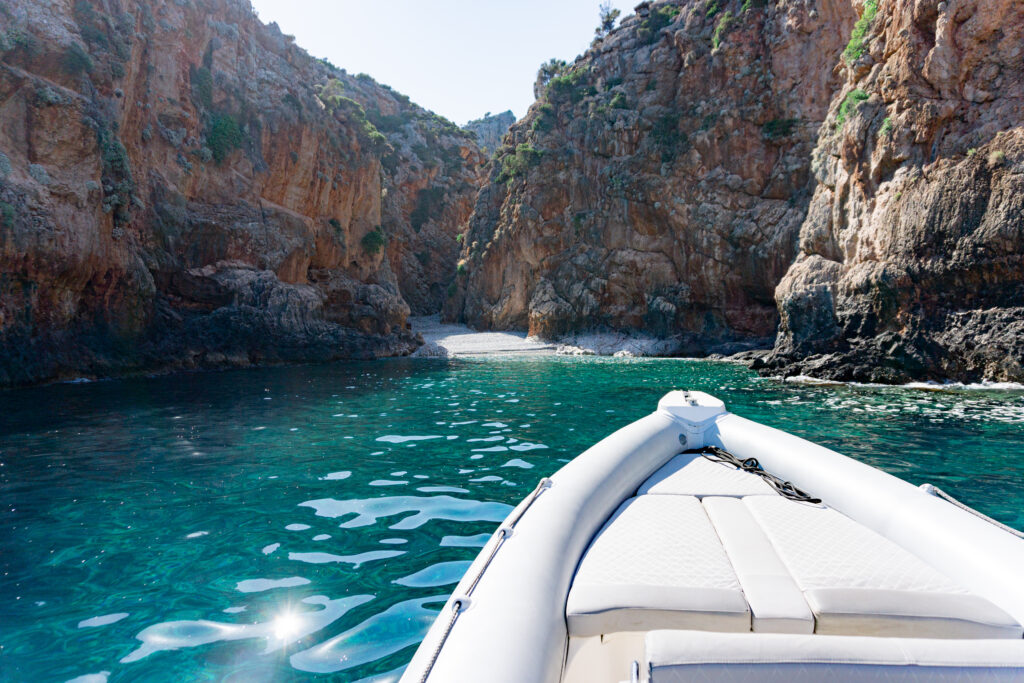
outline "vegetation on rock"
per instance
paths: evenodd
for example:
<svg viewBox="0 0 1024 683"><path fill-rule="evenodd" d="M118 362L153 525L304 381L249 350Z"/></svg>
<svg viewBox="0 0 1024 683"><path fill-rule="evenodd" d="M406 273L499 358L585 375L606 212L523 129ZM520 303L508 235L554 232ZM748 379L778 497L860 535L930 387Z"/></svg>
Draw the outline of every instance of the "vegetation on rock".
<svg viewBox="0 0 1024 683"><path fill-rule="evenodd" d="M878 12L878 0L865 0L863 13L855 25L849 42L843 52L843 58L850 63L854 62L864 54L866 49L865 40L868 32Z"/></svg>
<svg viewBox="0 0 1024 683"><path fill-rule="evenodd" d="M361 238L360 243L365 252L372 255L378 254L385 245L387 240L381 226L378 226L367 233Z"/></svg>

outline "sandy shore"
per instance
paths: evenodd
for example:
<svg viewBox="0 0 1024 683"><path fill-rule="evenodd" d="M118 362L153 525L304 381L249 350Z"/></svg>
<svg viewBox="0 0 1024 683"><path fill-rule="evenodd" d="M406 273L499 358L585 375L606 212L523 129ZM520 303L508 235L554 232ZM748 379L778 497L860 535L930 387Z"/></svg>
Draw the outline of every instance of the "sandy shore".
<svg viewBox="0 0 1024 683"><path fill-rule="evenodd" d="M477 332L462 324L441 323L439 315L423 317L409 317L413 331L422 334L426 344L413 355L423 357L442 357L466 355L555 353L557 346L528 338L526 334L521 332Z"/></svg>

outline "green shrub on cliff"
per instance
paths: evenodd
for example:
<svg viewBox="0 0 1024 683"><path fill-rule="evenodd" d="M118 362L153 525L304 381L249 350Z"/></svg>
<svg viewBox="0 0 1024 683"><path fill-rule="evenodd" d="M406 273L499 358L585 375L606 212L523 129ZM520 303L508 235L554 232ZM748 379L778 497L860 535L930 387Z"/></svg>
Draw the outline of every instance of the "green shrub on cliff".
<svg viewBox="0 0 1024 683"><path fill-rule="evenodd" d="M576 103L580 102L583 98L596 92L595 88L586 83L586 79L589 74L588 68L573 68L550 79L547 90L548 98L555 103L569 101Z"/></svg>
<svg viewBox="0 0 1024 683"><path fill-rule="evenodd" d="M432 187L420 190L417 194L417 198L415 207L410 215L410 223L415 232L419 232L427 221L440 211L443 202L445 191L443 187Z"/></svg>
<svg viewBox="0 0 1024 683"><path fill-rule="evenodd" d="M201 105L207 109L212 109L213 105L213 80L211 70L202 66L190 70L190 79L194 92L196 98Z"/></svg>
<svg viewBox="0 0 1024 683"><path fill-rule="evenodd" d="M676 18L679 14L679 8L669 5L662 5L650 11L641 21L637 31L637 35L640 41L647 44L655 42L660 37L660 31L670 25ZM712 4L717 5L717 2L713 0ZM711 17L713 13L707 15Z"/></svg>
<svg viewBox="0 0 1024 683"><path fill-rule="evenodd" d="M893 128L893 123L890 117L886 117L883 121L878 134L878 138L886 138L891 136Z"/></svg>
<svg viewBox="0 0 1024 683"><path fill-rule="evenodd" d="M856 23L851 36L850 40L843 53L844 59L849 63L855 62L858 59L865 53L865 38L878 11L878 0L866 0L864 6L864 11L861 17Z"/></svg>
<svg viewBox="0 0 1024 683"><path fill-rule="evenodd" d="M77 43L73 43L67 47L61 58L61 66L64 71L72 75L77 75L93 71L93 64L91 58L83 46Z"/></svg>
<svg viewBox="0 0 1024 683"><path fill-rule="evenodd" d="M538 71L537 80L537 84L541 87L547 86L553 78L561 74L567 69L568 65L566 61L559 59L552 58L547 62L541 65Z"/></svg>
<svg viewBox="0 0 1024 683"><path fill-rule="evenodd" d="M538 106L536 116L531 125L531 130L541 132L545 132L549 131L554 127L557 120L554 108L549 103L544 103Z"/></svg>
<svg viewBox="0 0 1024 683"><path fill-rule="evenodd" d="M684 153L689 150L690 144L686 133L679 130L679 124L680 118L679 114L666 114L655 121L649 136L656 148L660 150L662 162L672 162L680 152Z"/></svg>
<svg viewBox="0 0 1024 683"><path fill-rule="evenodd" d="M377 254L386 245L386 237L380 225L367 233L361 238L360 243L364 251L372 255Z"/></svg>
<svg viewBox="0 0 1024 683"><path fill-rule="evenodd" d="M728 29L733 20L734 16L731 11L726 11L721 17L716 27L712 37L713 48L717 50L721 43L721 38Z"/></svg>
<svg viewBox="0 0 1024 683"><path fill-rule="evenodd" d="M0 225L5 228L13 228L15 220L15 210L14 206L6 202L0 202Z"/></svg>
<svg viewBox="0 0 1024 683"><path fill-rule="evenodd" d="M840 128L845 122L846 118L854 112L859 104L869 98L869 94L865 91L861 89L856 89L847 94L840 106L836 121Z"/></svg>
<svg viewBox="0 0 1024 683"><path fill-rule="evenodd" d="M513 153L506 154L501 160L501 171L498 178L498 182L508 182L517 177L525 175L528 169L538 164L543 156L543 151L537 149L526 143L520 143Z"/></svg>
<svg viewBox="0 0 1024 683"><path fill-rule="evenodd" d="M232 151L240 147L244 140L244 136L236 119L231 114L221 113L213 116L210 131L207 136L207 146L211 150L214 161L218 164L222 163Z"/></svg>
<svg viewBox="0 0 1024 683"><path fill-rule="evenodd" d="M774 119L765 123L762 127L762 135L768 139L777 139L789 136L792 132L795 126L800 121L797 119Z"/></svg>

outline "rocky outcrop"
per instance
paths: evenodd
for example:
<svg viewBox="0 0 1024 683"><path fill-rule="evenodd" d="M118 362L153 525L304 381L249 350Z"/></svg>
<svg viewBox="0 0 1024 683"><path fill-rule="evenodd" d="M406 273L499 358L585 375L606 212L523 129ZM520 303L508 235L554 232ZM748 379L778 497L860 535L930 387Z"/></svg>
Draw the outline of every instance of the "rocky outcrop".
<svg viewBox="0 0 1024 683"><path fill-rule="evenodd" d="M495 115L489 113L480 119L474 120L467 123L463 128L474 134L479 145L486 153L490 153L500 148L504 137L508 130L517 121L511 109L506 111Z"/></svg>
<svg viewBox="0 0 1024 683"><path fill-rule="evenodd" d="M520 328L549 339L583 331L634 331L675 340L666 351L695 354L772 344L778 320L773 291L796 254L798 232L813 190L810 171L811 150L840 77L833 69L858 15L847 0L781 0L777 2L677 1L640 4L637 12L570 66L551 65L540 86L543 94L524 119L513 126L492 165L470 222L456 294L446 308L447 315L483 328Z"/></svg>
<svg viewBox="0 0 1024 683"><path fill-rule="evenodd" d="M902 382L910 379L1024 381L1024 118L1024 6L1012 0L953 0L938 3L885 0L864 3L862 20L839 69L845 80L821 129L814 157L815 193L800 232L800 253L776 291L782 323L773 353L758 366L766 373L801 373L841 380Z"/></svg>
<svg viewBox="0 0 1024 683"><path fill-rule="evenodd" d="M471 136L384 86L311 58L273 25L261 25L245 0L119 2L114 0L9 0L0 7L0 385L141 371L404 354L418 346L405 321L410 310L437 311L454 276L459 233L469 214L481 157Z"/></svg>

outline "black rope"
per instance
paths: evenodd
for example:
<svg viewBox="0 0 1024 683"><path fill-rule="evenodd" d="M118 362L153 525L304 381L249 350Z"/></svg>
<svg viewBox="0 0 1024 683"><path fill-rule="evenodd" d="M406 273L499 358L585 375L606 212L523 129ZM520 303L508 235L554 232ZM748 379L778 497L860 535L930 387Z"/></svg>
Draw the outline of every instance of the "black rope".
<svg viewBox="0 0 1024 683"><path fill-rule="evenodd" d="M784 497L791 500L816 504L821 503L820 499L813 497L794 486L791 482L785 481L764 470L756 458L740 459L734 455L716 446L707 446L695 452L711 461L732 466L745 472L758 476L768 484L777 492Z"/></svg>

